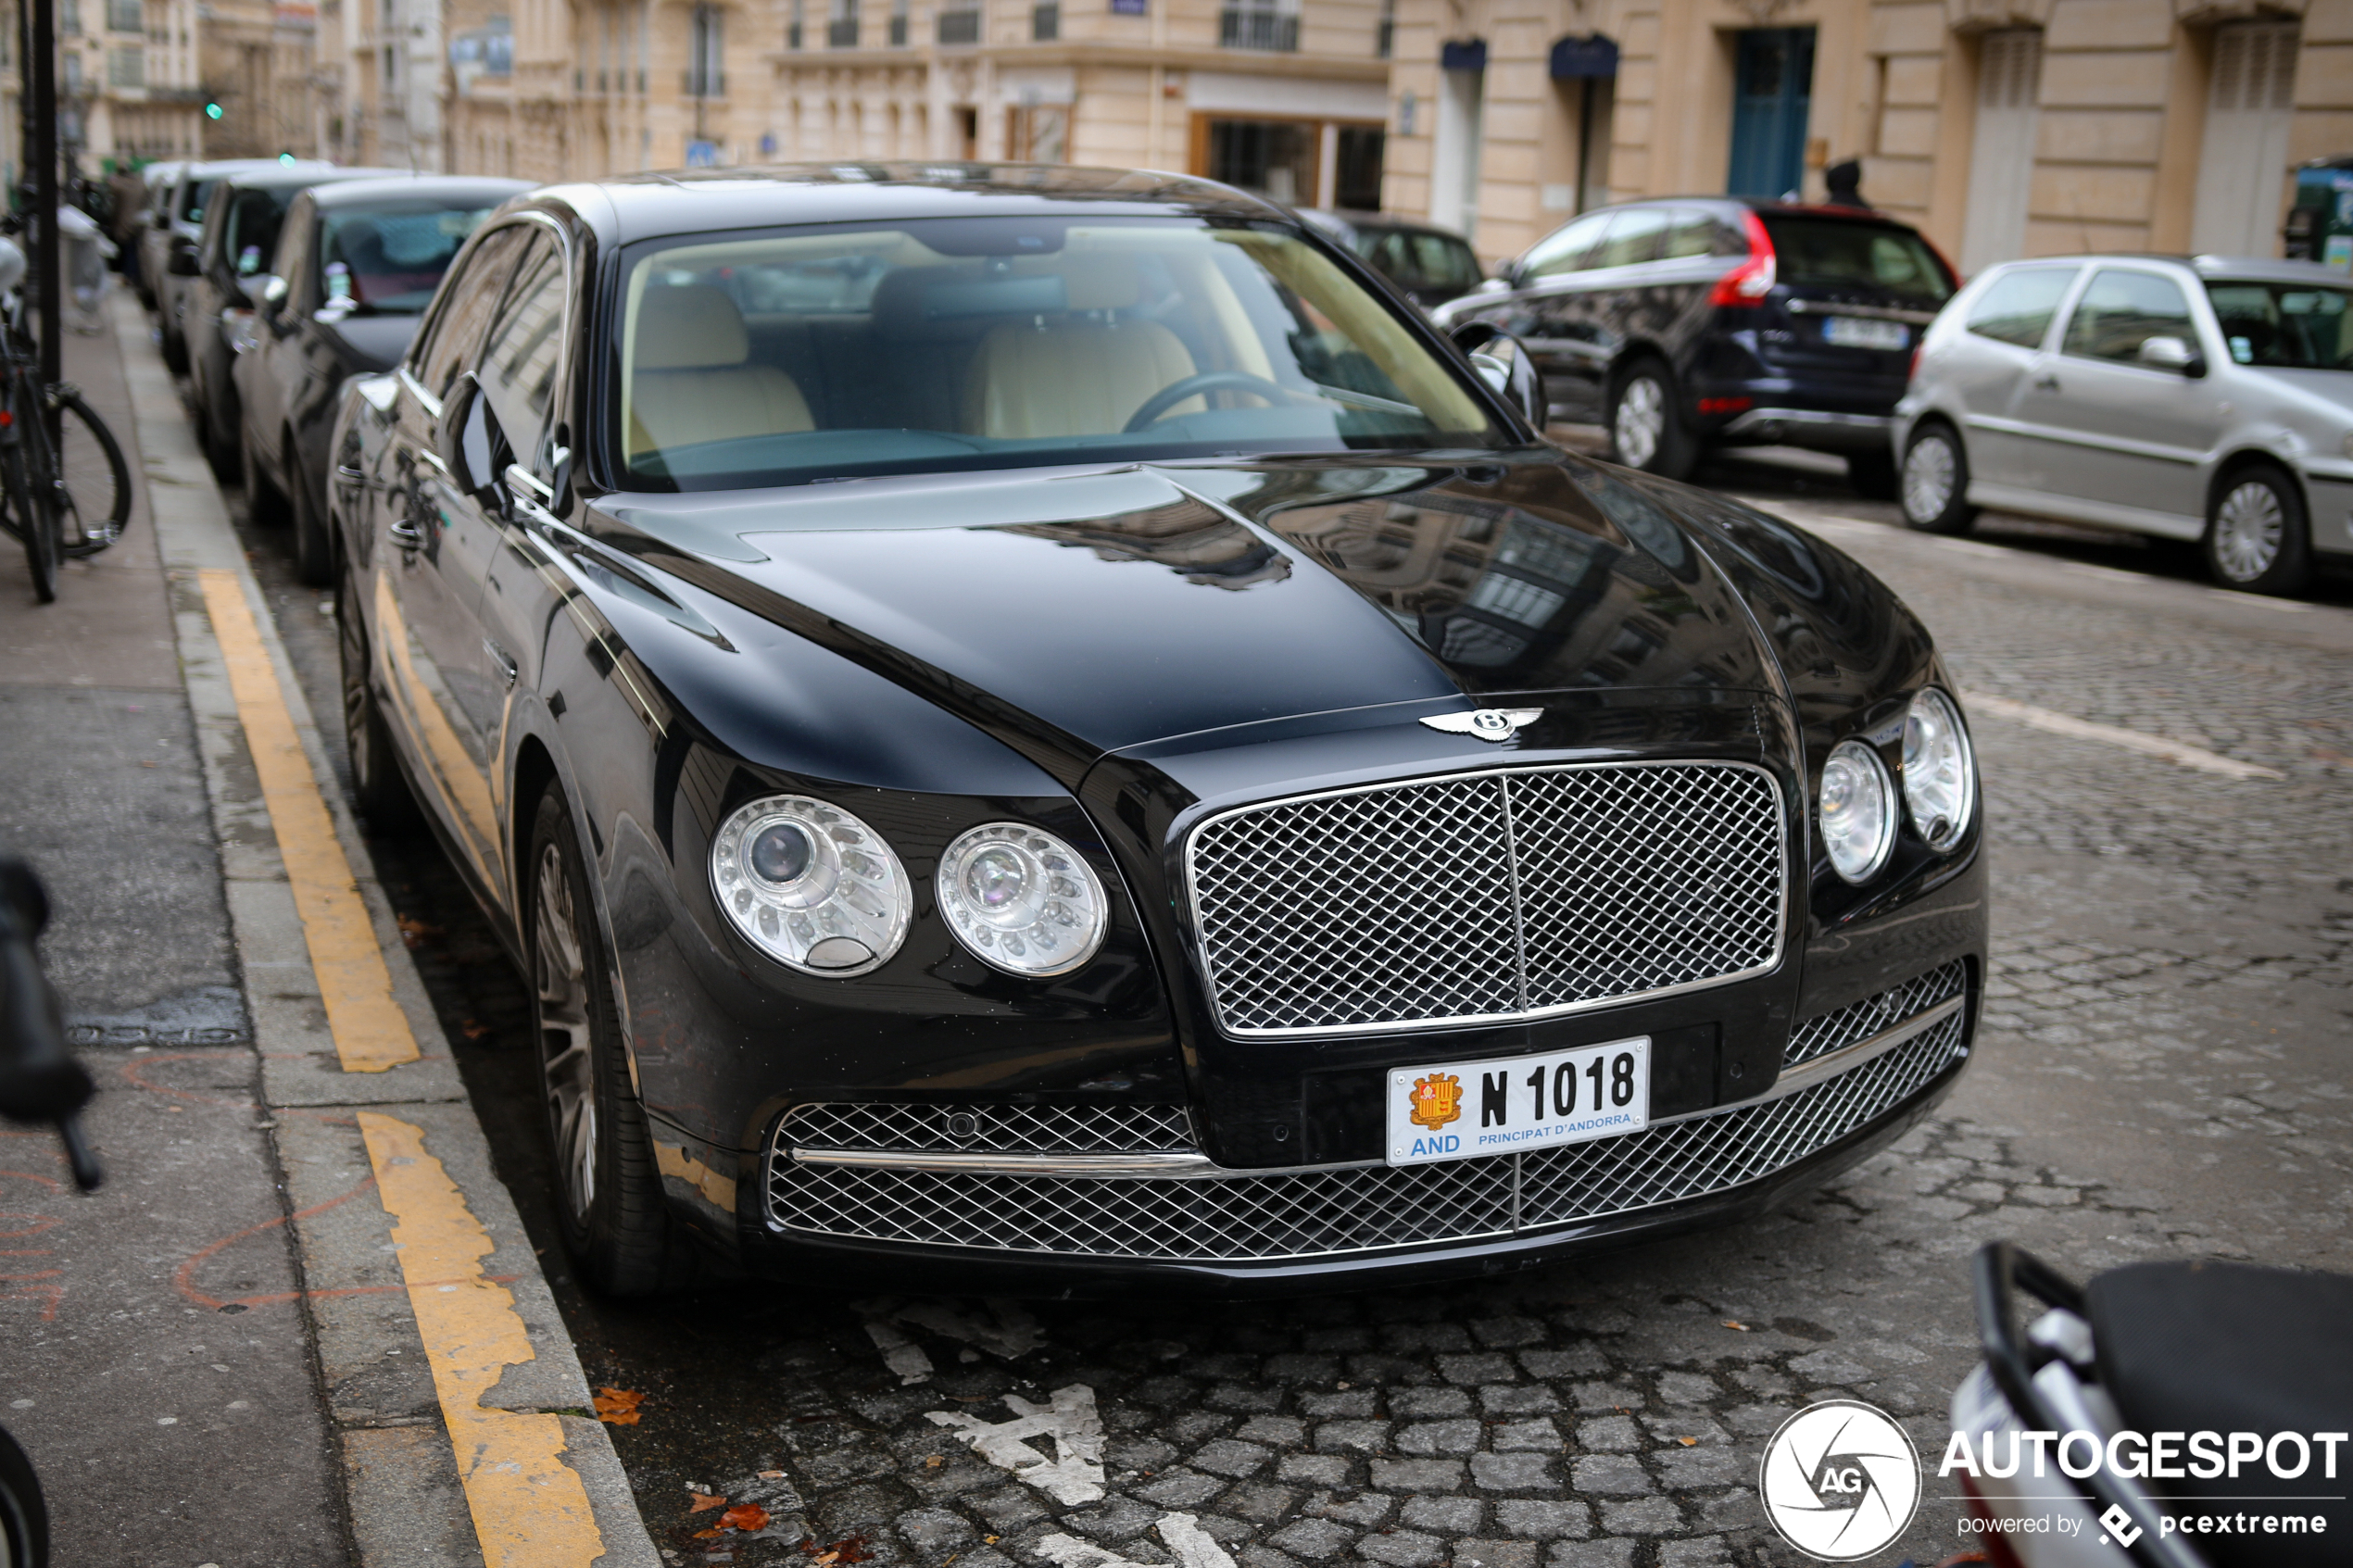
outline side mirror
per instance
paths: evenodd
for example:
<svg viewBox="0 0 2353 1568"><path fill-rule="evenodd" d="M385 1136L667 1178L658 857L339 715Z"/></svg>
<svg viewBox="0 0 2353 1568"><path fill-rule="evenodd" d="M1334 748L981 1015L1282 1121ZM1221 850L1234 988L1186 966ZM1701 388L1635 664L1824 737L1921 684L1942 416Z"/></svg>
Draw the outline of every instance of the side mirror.
<svg viewBox="0 0 2353 1568"><path fill-rule="evenodd" d="M442 410L434 431L434 451L454 487L470 499L480 501L497 487L489 409L482 400L480 384L472 372L460 372L444 395Z"/></svg>
<svg viewBox="0 0 2353 1568"><path fill-rule="evenodd" d="M2137 354L2138 362L2151 368L2175 371L2189 379L2202 378L2207 372L2208 367L2203 356L2197 353L2181 337L2170 335L2157 335L2143 340Z"/></svg>
<svg viewBox="0 0 2353 1568"><path fill-rule="evenodd" d="M173 277L193 278L202 276L195 246L182 245L176 246L171 250L167 265L167 272Z"/></svg>
<svg viewBox="0 0 2353 1568"><path fill-rule="evenodd" d="M1471 365L1490 389L1504 397L1540 435L1548 422L1549 406L1541 373L1526 347L1516 338L1486 321L1475 320L1457 326L1450 333L1453 343L1467 356Z"/></svg>

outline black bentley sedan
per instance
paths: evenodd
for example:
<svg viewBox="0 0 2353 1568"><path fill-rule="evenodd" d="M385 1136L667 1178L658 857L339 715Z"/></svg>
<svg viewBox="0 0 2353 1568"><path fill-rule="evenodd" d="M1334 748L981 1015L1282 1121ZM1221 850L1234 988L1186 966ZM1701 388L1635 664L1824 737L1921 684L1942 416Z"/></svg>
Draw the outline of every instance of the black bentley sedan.
<svg viewBox="0 0 2353 1568"><path fill-rule="evenodd" d="M1874 211L1720 197L1655 199L1600 210L1577 218L1506 264L1496 280L1437 312L1446 325L1485 320L1523 338L1541 370L1559 418L1603 424L1617 461L1669 478L1686 477L1711 446L1779 444L1843 455L1857 490L1874 498L1894 499L1897 483L1889 433L1923 329L1958 285L1947 264L1915 229Z"/></svg>
<svg viewBox="0 0 2353 1568"><path fill-rule="evenodd" d="M261 521L291 523L300 580L321 586L332 581L332 549L324 521L331 439L343 383L350 375L387 370L401 358L449 262L490 210L530 187L529 182L483 177L406 177L346 181L304 189L289 205L255 297L247 349L234 358L232 373L241 424L242 469L250 514Z"/></svg>
<svg viewBox="0 0 2353 1568"><path fill-rule="evenodd" d="M1968 730L1929 636L1895 596L1837 550L1745 507L1543 445L1507 387L1508 341L1464 356L1348 256L1279 209L1205 181L1059 167L876 164L678 174L539 189L495 213L458 257L398 370L351 383L338 424L339 607L351 770L363 810L381 825L417 800L531 977L562 1231L585 1277L609 1292L654 1290L716 1257L781 1276L956 1278L964 1290L1288 1289L1531 1266L1574 1250L1750 1213L1863 1158L1928 1113L1969 1056L1987 947L1982 816Z"/></svg>

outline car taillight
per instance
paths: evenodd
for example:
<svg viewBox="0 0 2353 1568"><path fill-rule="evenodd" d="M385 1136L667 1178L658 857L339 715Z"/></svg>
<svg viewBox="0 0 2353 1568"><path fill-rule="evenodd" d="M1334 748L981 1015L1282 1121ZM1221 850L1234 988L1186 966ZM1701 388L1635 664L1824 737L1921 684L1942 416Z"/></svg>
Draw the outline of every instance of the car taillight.
<svg viewBox="0 0 2353 1568"><path fill-rule="evenodd" d="M1916 345L1912 352L1907 371L1907 381L1917 378L1918 370L1924 345L1924 341Z"/></svg>
<svg viewBox="0 0 2353 1568"><path fill-rule="evenodd" d="M1759 304L1776 284L1777 262L1771 238L1754 211L1744 209L1742 217L1750 252L1745 259L1719 279L1709 298L1712 306L1750 307Z"/></svg>

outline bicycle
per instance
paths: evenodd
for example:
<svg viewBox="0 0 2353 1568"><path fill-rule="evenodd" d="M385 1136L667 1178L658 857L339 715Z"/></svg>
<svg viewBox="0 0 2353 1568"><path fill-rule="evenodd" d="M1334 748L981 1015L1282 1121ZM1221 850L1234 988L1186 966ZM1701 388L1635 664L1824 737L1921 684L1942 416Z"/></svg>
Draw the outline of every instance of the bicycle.
<svg viewBox="0 0 2353 1568"><path fill-rule="evenodd" d="M0 524L25 546L39 603L54 602L62 561L94 555L119 541L127 524L132 495L130 470L118 439L71 383L40 381L38 350L29 331L23 284L28 265L21 247L0 233Z"/></svg>

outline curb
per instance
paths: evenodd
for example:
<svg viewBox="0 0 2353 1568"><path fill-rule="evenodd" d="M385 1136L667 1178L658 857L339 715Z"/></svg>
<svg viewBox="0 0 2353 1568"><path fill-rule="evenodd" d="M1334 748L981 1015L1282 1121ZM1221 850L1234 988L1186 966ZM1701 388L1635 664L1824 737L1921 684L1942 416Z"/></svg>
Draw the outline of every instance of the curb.
<svg viewBox="0 0 2353 1568"><path fill-rule="evenodd" d="M244 984L326 1413L341 1452L352 1542L364 1568L661 1567L606 1428L590 1417L590 1389L543 1273L468 1100L449 1047L326 759L315 724L218 490L134 303L116 294L110 307L137 429L126 433L143 466L221 861L232 935ZM215 595L233 589L245 608L385 965L390 998L416 1043L418 1057L371 1072L344 1071L307 930L207 599L208 578ZM426 1256L464 1259L464 1273L418 1273ZM516 1458L535 1442L540 1467L516 1474ZM466 1433L464 1457L453 1447L453 1427Z"/></svg>

